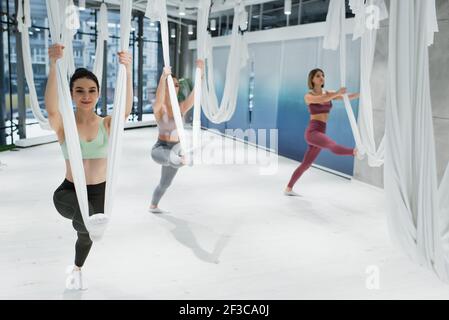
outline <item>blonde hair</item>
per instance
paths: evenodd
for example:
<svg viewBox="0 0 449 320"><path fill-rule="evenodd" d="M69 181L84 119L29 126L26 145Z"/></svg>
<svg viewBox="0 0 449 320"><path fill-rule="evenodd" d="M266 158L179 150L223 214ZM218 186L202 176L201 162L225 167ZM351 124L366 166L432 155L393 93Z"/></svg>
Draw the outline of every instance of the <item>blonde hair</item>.
<svg viewBox="0 0 449 320"><path fill-rule="evenodd" d="M308 78L308 85L309 89L313 90L314 88L313 79L318 72L322 72L324 76L324 71L321 69L317 68L310 71ZM324 88L324 85L323 86Z"/></svg>

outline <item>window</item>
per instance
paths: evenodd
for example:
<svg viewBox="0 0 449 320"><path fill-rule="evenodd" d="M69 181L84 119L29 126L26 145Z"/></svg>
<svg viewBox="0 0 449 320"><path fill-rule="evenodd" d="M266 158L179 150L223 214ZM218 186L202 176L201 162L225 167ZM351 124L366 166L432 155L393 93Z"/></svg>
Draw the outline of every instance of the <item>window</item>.
<svg viewBox="0 0 449 320"><path fill-rule="evenodd" d="M6 16L2 15L2 29L0 41L3 45L3 65L4 71L2 77L3 82L0 87L2 91L0 106L4 107L0 109L0 145L12 143L19 138L17 134L18 116L17 77L17 63L16 40L12 27L9 38L7 31ZM49 69L48 54L48 48L51 44L47 18L47 13L45 1L39 0L30 0L32 19L32 26L30 30L30 45L36 91L41 108L44 108L44 96ZM80 12L80 28L73 41L74 58L76 67L85 67L92 71L95 60L96 41L95 10L89 7ZM158 56L161 47L158 23L150 26L150 21L145 19L144 37L145 37L144 83L145 87L144 92L144 106L151 102L150 90L155 91L157 84L157 78L161 68ZM120 38L120 16L118 10L114 11L109 8L108 16L110 37L108 42L107 61L107 97L108 113L111 113L117 72L117 54ZM27 128L33 128L27 131L27 137L49 134L40 129L30 111L27 109ZM14 1L0 0L2 5L2 12L6 12L7 5L11 17L15 12ZM26 109L30 108L28 88L25 85L25 105ZM136 38L131 36L130 45L131 51L135 44ZM137 72L134 76L137 86ZM135 67L138 61L134 61ZM7 43L11 44L10 49ZM101 107L101 100L98 106Z"/></svg>
<svg viewBox="0 0 449 320"><path fill-rule="evenodd" d="M143 113L152 113L152 106L154 102L159 77L162 70L162 61L159 61L158 56L160 51L162 50L161 45L159 31L159 23L154 23L145 18L144 21L144 49L143 72L144 76L143 83Z"/></svg>

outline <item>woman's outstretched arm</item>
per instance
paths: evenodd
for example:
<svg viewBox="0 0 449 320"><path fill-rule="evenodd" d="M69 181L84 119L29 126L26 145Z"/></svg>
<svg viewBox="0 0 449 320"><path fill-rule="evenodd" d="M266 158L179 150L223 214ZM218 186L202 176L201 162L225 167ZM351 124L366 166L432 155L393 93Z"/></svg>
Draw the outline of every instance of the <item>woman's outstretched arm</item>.
<svg viewBox="0 0 449 320"><path fill-rule="evenodd" d="M348 94L348 98L351 100L352 100L356 99L360 97L360 94L358 93L354 93L352 94ZM340 96L334 99L335 100L343 100L343 96Z"/></svg>
<svg viewBox="0 0 449 320"><path fill-rule="evenodd" d="M118 53L119 59L119 63L124 65L126 69L126 102L125 121L127 120L131 112L133 105L133 101L134 97L133 90L132 67L132 56L130 53L126 52L120 52Z"/></svg>
<svg viewBox="0 0 449 320"><path fill-rule="evenodd" d="M322 104L336 99L346 93L346 88L341 88L336 92L327 92L326 94L319 96L314 95L310 93L306 94L304 99L307 105L314 104Z"/></svg>
<svg viewBox="0 0 449 320"><path fill-rule="evenodd" d="M50 125L55 132L59 135L63 128L62 118L59 112L58 88L57 79L57 60L61 59L63 56L64 45L56 44L51 46L48 51L50 63L49 75L48 76L45 94L45 105L48 115Z"/></svg>
<svg viewBox="0 0 449 320"><path fill-rule="evenodd" d="M155 116L160 113L162 107L165 101L166 92L167 88L167 79L168 77L171 73L171 67L164 67L163 72L161 75L158 86L156 92L156 96L155 101L153 107L153 111Z"/></svg>

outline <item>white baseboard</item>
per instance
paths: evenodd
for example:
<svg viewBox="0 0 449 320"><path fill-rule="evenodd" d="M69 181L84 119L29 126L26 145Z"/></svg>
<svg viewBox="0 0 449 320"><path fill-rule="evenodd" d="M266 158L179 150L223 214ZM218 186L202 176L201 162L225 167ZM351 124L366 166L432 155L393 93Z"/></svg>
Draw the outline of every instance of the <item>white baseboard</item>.
<svg viewBox="0 0 449 320"><path fill-rule="evenodd" d="M23 139L18 140L14 142L15 146L19 147L20 148L26 148L50 143L57 142L57 138L56 134L52 134L48 135L31 138Z"/></svg>
<svg viewBox="0 0 449 320"><path fill-rule="evenodd" d="M155 120L151 120L147 121L143 121L129 122L125 123L125 130L128 129L140 128L145 127L150 127L157 126L157 124Z"/></svg>
<svg viewBox="0 0 449 320"><path fill-rule="evenodd" d="M26 148L45 144L57 142L57 138L56 134L52 134L48 135L42 136L37 137L22 139L15 141L14 144L19 148ZM156 126L158 124L153 119L149 121L132 122L128 122L124 125L125 130L130 129L134 129L139 128Z"/></svg>

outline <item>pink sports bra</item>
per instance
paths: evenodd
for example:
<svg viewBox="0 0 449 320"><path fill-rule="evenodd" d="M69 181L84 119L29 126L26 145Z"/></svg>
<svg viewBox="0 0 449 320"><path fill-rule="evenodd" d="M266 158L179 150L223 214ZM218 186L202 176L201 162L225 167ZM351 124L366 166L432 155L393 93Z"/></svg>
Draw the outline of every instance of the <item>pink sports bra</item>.
<svg viewBox="0 0 449 320"><path fill-rule="evenodd" d="M332 107L332 101L330 101L323 104L316 104L314 103L309 105L309 110L311 115L322 114L329 113Z"/></svg>
<svg viewBox="0 0 449 320"><path fill-rule="evenodd" d="M173 118L169 118L167 113L165 112L164 112L161 119L158 122L159 133L160 135L169 136L174 139L178 137L177 132L176 124L174 119Z"/></svg>

